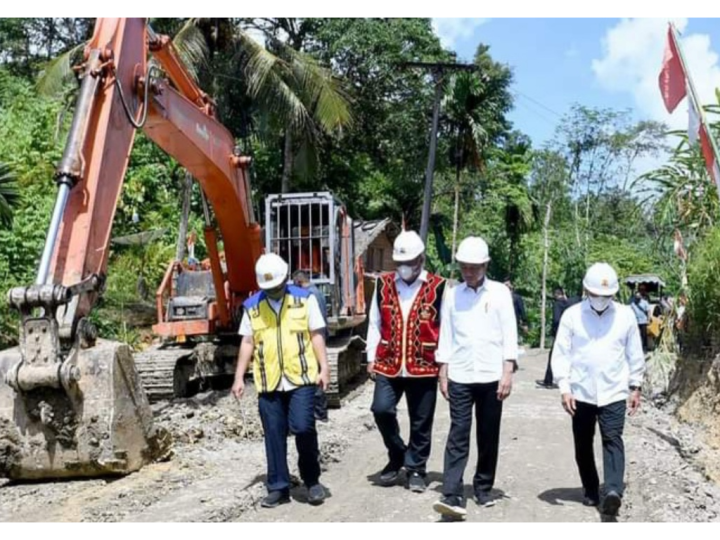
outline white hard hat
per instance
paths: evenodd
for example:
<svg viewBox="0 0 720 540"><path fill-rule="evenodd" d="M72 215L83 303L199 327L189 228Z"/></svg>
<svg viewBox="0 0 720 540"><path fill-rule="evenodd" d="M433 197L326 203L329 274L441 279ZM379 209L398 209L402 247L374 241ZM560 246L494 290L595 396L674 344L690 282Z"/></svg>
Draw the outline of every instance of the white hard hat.
<svg viewBox="0 0 720 540"><path fill-rule="evenodd" d="M413 231L402 231L397 237L394 242L393 251L393 261L398 262L404 262L413 260L425 252L425 246L419 235Z"/></svg>
<svg viewBox="0 0 720 540"><path fill-rule="evenodd" d="M594 263L588 270L583 281L583 285L587 291L593 294L601 296L613 296L619 289L618 276L614 269L607 263Z"/></svg>
<svg viewBox="0 0 720 540"><path fill-rule="evenodd" d="M456 260L459 262L469 264L484 264L490 260L489 253L489 249L487 244L481 237L466 237L460 244L456 253Z"/></svg>
<svg viewBox="0 0 720 540"><path fill-rule="evenodd" d="M274 253L262 254L255 265L256 279L259 287L265 290L274 288L282 284L288 278L288 265L281 257Z"/></svg>

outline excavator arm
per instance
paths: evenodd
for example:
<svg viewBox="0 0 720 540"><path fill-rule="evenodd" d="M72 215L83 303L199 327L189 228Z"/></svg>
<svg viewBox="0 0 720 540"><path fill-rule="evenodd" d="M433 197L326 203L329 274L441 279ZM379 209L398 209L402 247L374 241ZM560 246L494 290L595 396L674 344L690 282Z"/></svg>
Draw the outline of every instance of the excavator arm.
<svg viewBox="0 0 720 540"><path fill-rule="evenodd" d="M97 339L97 332L87 318L101 292L106 275L112 226L136 131L142 130L195 177L212 207L223 238L227 267L226 277L220 265L214 231L206 229L221 324L229 324L229 309L256 288L253 267L261 252L260 227L255 223L246 171L249 160L237 155L233 137L216 119L213 102L192 80L168 38L154 34L145 19L98 19L93 35L85 50L80 91L65 151L55 175L58 192L35 284L10 290L9 303L21 313L20 346L0 354L0 431L0 440L13 440L12 458L0 463L0 473L13 478L49 478L131 472L152 458L158 445L147 400L127 345ZM147 59L149 50L168 76L169 80Z"/></svg>
<svg viewBox="0 0 720 540"><path fill-rule="evenodd" d="M168 37L155 35L143 19L99 19L93 37L88 46L83 85L67 150L57 174L61 191L55 213L61 220L55 241L55 229L51 225L45 252L51 253L49 279L45 278L42 264L38 278L39 284L48 282L68 286L79 283L91 276L105 276L111 229L137 126L142 128L146 135L183 166L197 179L213 209L223 238L227 265L227 278L231 297L242 298L256 288L253 266L262 249L259 226L254 221L250 191L245 170L249 160L236 154L234 138L215 118L214 108L208 96L198 88L180 60ZM74 334L78 322L89 313L97 295L94 291L83 294L72 303L62 319L63 334L69 337ZM155 69L148 69L147 54L148 47L170 78L172 85ZM219 265L214 270L218 295L224 295ZM222 318L226 319L226 300L219 303ZM66 209L60 205L68 192Z"/></svg>

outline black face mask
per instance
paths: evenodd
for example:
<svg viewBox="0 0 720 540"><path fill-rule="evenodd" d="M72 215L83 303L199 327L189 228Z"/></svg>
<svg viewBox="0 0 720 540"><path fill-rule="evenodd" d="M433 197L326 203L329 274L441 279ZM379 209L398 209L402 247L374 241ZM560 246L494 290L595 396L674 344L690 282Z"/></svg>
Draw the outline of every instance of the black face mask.
<svg viewBox="0 0 720 540"><path fill-rule="evenodd" d="M270 298L277 301L281 299L284 295L285 289L285 284L281 285L281 286L266 290L266 295Z"/></svg>

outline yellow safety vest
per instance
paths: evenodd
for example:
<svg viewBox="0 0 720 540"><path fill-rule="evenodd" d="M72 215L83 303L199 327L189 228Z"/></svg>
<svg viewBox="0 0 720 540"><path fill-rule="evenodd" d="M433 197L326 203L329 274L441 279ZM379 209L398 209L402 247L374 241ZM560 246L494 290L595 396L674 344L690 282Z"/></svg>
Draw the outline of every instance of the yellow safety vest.
<svg viewBox="0 0 720 540"><path fill-rule="evenodd" d="M283 374L293 385L300 386L315 384L319 370L318 363L312 346L309 327L309 318L308 301L311 295L304 289L293 286L287 286L280 313L276 313L270 304L264 292L260 292L249 299L244 304L249 316L253 333L254 347L253 371L255 386L258 392L271 392L278 389Z"/></svg>

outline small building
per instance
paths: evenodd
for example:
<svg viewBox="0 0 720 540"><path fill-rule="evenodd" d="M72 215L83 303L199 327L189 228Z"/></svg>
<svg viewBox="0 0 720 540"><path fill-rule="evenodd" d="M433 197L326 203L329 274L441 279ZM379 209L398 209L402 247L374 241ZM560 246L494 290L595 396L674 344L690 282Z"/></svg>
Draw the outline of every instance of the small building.
<svg viewBox="0 0 720 540"><path fill-rule="evenodd" d="M354 226L355 248L356 256L362 257L365 272L369 274L377 274L388 271L393 271L395 267L392 257L393 243L400 232L400 227L392 223L391 219L386 219L366 221L355 221Z"/></svg>

